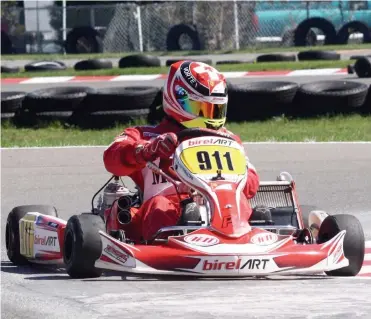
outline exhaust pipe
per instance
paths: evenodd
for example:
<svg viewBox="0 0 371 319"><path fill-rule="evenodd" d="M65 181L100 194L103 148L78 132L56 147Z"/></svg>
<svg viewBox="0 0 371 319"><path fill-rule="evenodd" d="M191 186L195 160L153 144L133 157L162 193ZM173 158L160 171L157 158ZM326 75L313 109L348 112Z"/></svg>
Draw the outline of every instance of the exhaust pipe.
<svg viewBox="0 0 371 319"><path fill-rule="evenodd" d="M117 214L117 219L120 224L125 225L130 223L132 218L129 210L125 209L121 210L119 210Z"/></svg>

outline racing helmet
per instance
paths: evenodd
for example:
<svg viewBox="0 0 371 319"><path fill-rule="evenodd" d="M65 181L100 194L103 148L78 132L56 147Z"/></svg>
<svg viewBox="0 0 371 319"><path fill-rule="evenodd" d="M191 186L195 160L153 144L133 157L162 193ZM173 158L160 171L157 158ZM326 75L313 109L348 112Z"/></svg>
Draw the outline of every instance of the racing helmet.
<svg viewBox="0 0 371 319"><path fill-rule="evenodd" d="M226 121L227 105L228 99L227 84L224 75L211 66L204 63L184 60L175 63L171 65L163 91L163 108L165 113L171 118L182 125L187 128L206 128L218 130L223 127Z"/></svg>

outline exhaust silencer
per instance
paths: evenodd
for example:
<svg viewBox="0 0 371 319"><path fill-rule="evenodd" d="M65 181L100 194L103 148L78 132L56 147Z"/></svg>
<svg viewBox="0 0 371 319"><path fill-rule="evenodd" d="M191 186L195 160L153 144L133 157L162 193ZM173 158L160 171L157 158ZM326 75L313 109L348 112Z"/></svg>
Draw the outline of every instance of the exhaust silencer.
<svg viewBox="0 0 371 319"><path fill-rule="evenodd" d="M117 214L117 219L119 223L125 225L130 223L132 218L129 210L125 209L122 210L120 209Z"/></svg>
<svg viewBox="0 0 371 319"><path fill-rule="evenodd" d="M130 196L121 196L118 200L117 204L119 209L122 210L129 210L132 205L132 200Z"/></svg>

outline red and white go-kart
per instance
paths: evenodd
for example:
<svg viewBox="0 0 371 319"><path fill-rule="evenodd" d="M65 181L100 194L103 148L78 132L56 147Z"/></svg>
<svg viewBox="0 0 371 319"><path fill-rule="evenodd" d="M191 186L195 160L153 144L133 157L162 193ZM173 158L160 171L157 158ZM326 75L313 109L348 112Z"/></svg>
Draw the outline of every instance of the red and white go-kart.
<svg viewBox="0 0 371 319"><path fill-rule="evenodd" d="M73 216L67 221L58 218L55 207L42 205L17 206L9 213L6 226L6 248L9 259L16 265L31 263L50 264L60 264L65 267L70 277L77 278L99 277L106 270L137 274L207 276L258 276L309 274L326 274L332 276L356 276L360 270L364 259L365 244L364 235L360 222L353 215L329 215L323 211L312 211L304 218L296 196L295 183L290 174L283 172L275 181L262 181L256 195L249 203L242 192L247 180L247 163L242 146L226 134L197 129L188 129L178 133L179 144L173 157L173 174L165 173L153 162L148 162L147 167L163 177L178 188L182 182L190 188L189 200L182 202L184 212L190 211L189 204L199 212L199 218L183 218L183 224L160 229L151 240L135 245L122 229L107 229L107 209L117 209L119 225L130 222L129 207L141 204L140 193L125 193L118 177L113 177L93 196L91 212ZM101 203L94 208L94 198L105 187ZM253 212L249 218L247 205L253 206ZM112 179L116 180L107 185Z"/></svg>

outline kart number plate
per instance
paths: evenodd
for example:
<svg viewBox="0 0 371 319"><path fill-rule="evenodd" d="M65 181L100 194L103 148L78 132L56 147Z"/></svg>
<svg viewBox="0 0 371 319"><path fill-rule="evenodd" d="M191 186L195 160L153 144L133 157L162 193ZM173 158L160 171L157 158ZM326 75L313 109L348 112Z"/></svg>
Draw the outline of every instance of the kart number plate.
<svg viewBox="0 0 371 319"><path fill-rule="evenodd" d="M204 175L213 174L219 171L223 174L243 175L245 173L247 164L244 153L239 149L226 146L203 145L201 146L196 146L185 149L181 152L180 158L183 163L193 174Z"/></svg>

